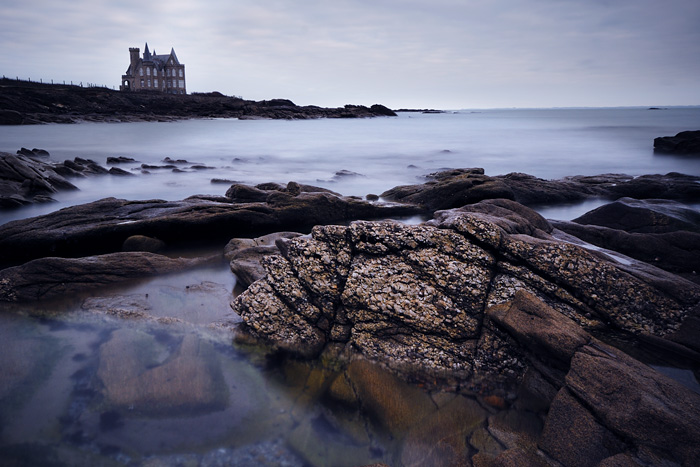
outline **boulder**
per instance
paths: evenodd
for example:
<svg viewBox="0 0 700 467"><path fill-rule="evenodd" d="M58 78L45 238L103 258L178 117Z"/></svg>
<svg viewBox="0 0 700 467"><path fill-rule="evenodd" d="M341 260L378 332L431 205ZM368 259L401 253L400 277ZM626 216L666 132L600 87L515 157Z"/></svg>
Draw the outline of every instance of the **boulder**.
<svg viewBox="0 0 700 467"><path fill-rule="evenodd" d="M682 154L700 154L700 130L694 131L684 131L679 133L674 136L669 136L659 137L654 139L654 149L656 152Z"/></svg>
<svg viewBox="0 0 700 467"><path fill-rule="evenodd" d="M152 253L138 252L128 252L72 259L52 257L40 258L21 265L0 270L0 301L9 302L19 302L46 299L78 293L88 289L131 280L135 278L153 276L182 270L193 266L202 261L178 258L174 259Z"/></svg>
<svg viewBox="0 0 700 467"><path fill-rule="evenodd" d="M224 256L230 263L231 270L237 277L238 283L246 287L265 276L266 273L261 264L262 257L279 254L280 251L276 241L297 237L303 234L295 232L280 232L251 239L247 238L240 238L232 239L226 246L224 250Z"/></svg>
<svg viewBox="0 0 700 467"><path fill-rule="evenodd" d="M14 155L7 153L0 153L0 209L12 208L36 202L42 202L51 201L50 195L60 190L77 190L77 188L56 171L52 165L23 154ZM34 156L32 150L26 150Z"/></svg>
<svg viewBox="0 0 700 467"><path fill-rule="evenodd" d="M558 221L551 221L552 225L558 229L599 247L619 252L628 256L680 275L695 282L700 281L698 274L700 268L700 228L700 213L674 201L662 200L636 200L628 198L623 198L612 203L600 207L570 222Z"/></svg>
<svg viewBox="0 0 700 467"><path fill-rule="evenodd" d="M620 263L605 255L556 238L550 224L535 212L509 200L491 200L454 210L439 212L428 225L412 226L389 222L355 222L348 226L316 226L311 236L290 239L279 256L269 256L261 262L268 274L235 299L234 306L252 333L295 354L314 356L329 342L340 342L413 378L417 373L447 380L487 375L520 380L528 365L505 330L538 328L534 323L551 321L552 317L537 306L520 304L519 290L528 291L532 301L540 301L577 323L556 336L566 335L566 341L539 339L550 357L553 376L560 378L573 352L587 341L577 329L628 333L644 340L655 340L690 350L678 335L685 326L692 329L694 311L700 303L700 287L646 264ZM504 311L503 323L495 328L485 317L486 308L511 302L528 311L521 318Z"/></svg>
<svg viewBox="0 0 700 467"><path fill-rule="evenodd" d="M122 251L128 252L129 251L139 251L157 253L166 248L166 243L158 239L141 235L135 235L127 238L122 245Z"/></svg>
<svg viewBox="0 0 700 467"><path fill-rule="evenodd" d="M603 205L573 220L576 223L586 225L596 225L624 231L630 233L662 233L675 232L681 230L700 233L700 212L676 201L652 199L640 200L629 198L620 198L614 202Z"/></svg>
<svg viewBox="0 0 700 467"><path fill-rule="evenodd" d="M343 222L359 218L381 218L413 215L422 211L414 206L369 202L324 192L302 192L296 197L283 192L272 191L268 194L265 202L232 203L228 198L193 197L180 201L165 201L161 200L131 201L109 198L82 205L70 207L44 216L16 221L0 226L0 264L11 264L47 256L86 256L120 251L125 240L132 235L142 235L160 239L170 246L219 243L223 245L233 237L253 237L279 231L309 231L313 225Z"/></svg>
<svg viewBox="0 0 700 467"><path fill-rule="evenodd" d="M517 173L491 177L484 174L484 170L479 168L453 169L427 175L425 184L399 186L382 193L381 197L388 200L418 204L432 211L455 208L487 199L500 198L510 199L529 206L579 201L591 198L606 198L615 199L626 196L640 199L657 198L700 201L700 177L674 173L663 175L648 175L637 177L621 174L605 174L594 176L575 176L557 180L545 180L527 174Z"/></svg>

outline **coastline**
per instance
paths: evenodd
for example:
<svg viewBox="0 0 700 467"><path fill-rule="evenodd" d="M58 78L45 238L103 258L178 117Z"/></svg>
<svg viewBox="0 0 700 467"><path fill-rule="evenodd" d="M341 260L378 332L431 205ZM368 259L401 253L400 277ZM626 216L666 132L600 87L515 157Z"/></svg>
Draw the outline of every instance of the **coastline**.
<svg viewBox="0 0 700 467"><path fill-rule="evenodd" d="M274 99L262 101L252 101L237 97L228 97L217 92L176 95L148 92L122 92L104 88L71 85L32 83L5 78L0 80L0 125L23 125L49 123L112 122L168 121L196 118L283 119L340 118L364 118L396 115L393 111L379 104L367 106L349 104L340 108L326 108L315 106L298 106L286 99Z"/></svg>

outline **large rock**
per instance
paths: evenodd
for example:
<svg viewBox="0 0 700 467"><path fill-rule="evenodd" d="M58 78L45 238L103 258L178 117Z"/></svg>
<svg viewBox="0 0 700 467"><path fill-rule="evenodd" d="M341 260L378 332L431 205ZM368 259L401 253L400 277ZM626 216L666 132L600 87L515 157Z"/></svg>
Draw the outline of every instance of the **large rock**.
<svg viewBox="0 0 700 467"><path fill-rule="evenodd" d="M56 172L52 165L23 154L0 153L0 209L12 208L32 203L54 201L50 196L60 190L76 190L77 188Z"/></svg>
<svg viewBox="0 0 700 467"><path fill-rule="evenodd" d="M603 205L573 220L573 222L586 225L596 225L624 231L631 233L666 233L682 230L700 233L700 212L678 202L666 200L658 200L654 199L640 200L629 198L621 198L614 202Z"/></svg>
<svg viewBox="0 0 700 467"><path fill-rule="evenodd" d="M654 147L655 151L665 153L688 154L700 154L700 130L696 131L684 131L679 133L674 136L669 136L659 137L654 139Z"/></svg>
<svg viewBox="0 0 700 467"><path fill-rule="evenodd" d="M311 236L288 240L281 256L271 256L262 261L268 274L236 299L234 307L253 333L290 351L308 356L317 354L328 342L337 341L352 347L371 358L383 360L398 371L428 373L448 379L487 374L518 378L527 366L510 338L483 318L486 307L511 301L520 288L572 319L583 329L621 331L675 345L684 340L676 338L700 302L700 287L647 265L618 263L602 253L592 252L551 236L552 226L532 210L508 200L491 200L456 210L440 212L429 225L411 226L387 222L356 222L348 226L315 227ZM562 353L561 361L565 361L580 342Z"/></svg>
<svg viewBox="0 0 700 467"><path fill-rule="evenodd" d="M236 275L239 284L246 287L265 276L265 271L261 264L262 257L281 253L276 241L297 237L303 234L295 232L279 232L251 239L249 238L236 238L229 241L224 250L224 256L230 263L231 271Z"/></svg>
<svg viewBox="0 0 700 467"><path fill-rule="evenodd" d="M487 199L504 198L514 200L526 205L553 204L565 202L575 202L590 198L606 198L615 199L626 196L642 199L655 198L691 200L700 200L700 177L673 173L662 175L646 175L639 177L621 174L605 174L594 176L573 176L558 180L545 180L527 174L515 173L499 176L487 176L481 168L455 169L434 173L427 176L424 184L399 186L386 191L381 195L384 199L421 205L432 211L455 208Z"/></svg>
<svg viewBox="0 0 700 467"><path fill-rule="evenodd" d="M308 232L313 225L343 222L359 218L381 218L416 214L422 211L414 206L385 203L372 203L349 197L343 197L325 192L301 192L296 197L286 192L270 190L265 202L235 203L227 198L192 197L181 201L150 200L146 201L131 201L109 198L64 209L44 216L11 222L0 227L0 264L15 263L45 256L83 256L119 251L126 239L134 235L142 235L160 239L168 245L224 243L234 237L253 237L283 230Z"/></svg>
<svg viewBox="0 0 700 467"><path fill-rule="evenodd" d="M135 278L153 276L182 270L200 263L200 260L178 258L174 259L164 256L142 252L125 252L74 259L51 257L34 260L19 266L7 268L0 271L0 301L13 302L47 299L77 293L95 287L131 280Z"/></svg>
<svg viewBox="0 0 700 467"><path fill-rule="evenodd" d="M695 282L700 281L700 248L700 213L679 203L665 200L649 200L643 201L624 198L600 207L570 222L560 221L550 221L557 228L596 246L622 253L628 256L654 265L665 270L680 274L684 277Z"/></svg>
<svg viewBox="0 0 700 467"><path fill-rule="evenodd" d="M634 459L632 465L660 464L674 462L683 465L692 465L697 456L700 437L700 396L674 381L614 348L603 343L584 332L575 323L526 292L519 291L511 303L495 306L488 310L488 316L505 329L522 347L527 359L560 389L550 406L542 434L538 442L539 448L555 460L565 466L594 466L607 459L611 462L625 458ZM556 361L559 371L552 373L551 361Z"/></svg>

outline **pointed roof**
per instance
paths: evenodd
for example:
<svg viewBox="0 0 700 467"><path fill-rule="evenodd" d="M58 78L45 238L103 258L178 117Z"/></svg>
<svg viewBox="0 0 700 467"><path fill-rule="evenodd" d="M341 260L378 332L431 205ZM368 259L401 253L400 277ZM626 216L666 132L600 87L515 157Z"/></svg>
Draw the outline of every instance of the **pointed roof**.
<svg viewBox="0 0 700 467"><path fill-rule="evenodd" d="M172 56L174 60L178 65L179 63L179 61L175 53L174 48L171 48L170 56Z"/></svg>
<svg viewBox="0 0 700 467"><path fill-rule="evenodd" d="M143 56L144 60L150 60L151 58L151 54L149 50L147 42L145 44L145 48Z"/></svg>

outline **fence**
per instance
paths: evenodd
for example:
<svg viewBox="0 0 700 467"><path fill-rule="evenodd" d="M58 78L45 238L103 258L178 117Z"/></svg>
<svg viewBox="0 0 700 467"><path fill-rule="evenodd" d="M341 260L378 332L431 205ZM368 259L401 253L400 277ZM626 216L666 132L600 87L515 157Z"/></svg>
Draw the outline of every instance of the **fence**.
<svg viewBox="0 0 700 467"><path fill-rule="evenodd" d="M43 79L39 79L39 81L32 81L32 78L21 79L18 77L13 78L9 78L3 75L2 80L5 81L11 81L19 83L33 84L52 85L72 86L92 88L103 88L116 90L115 86L102 85L94 83L87 82L83 83L82 81L76 82L71 81L67 82L64 80L54 82L53 78L52 80L43 81Z"/></svg>

